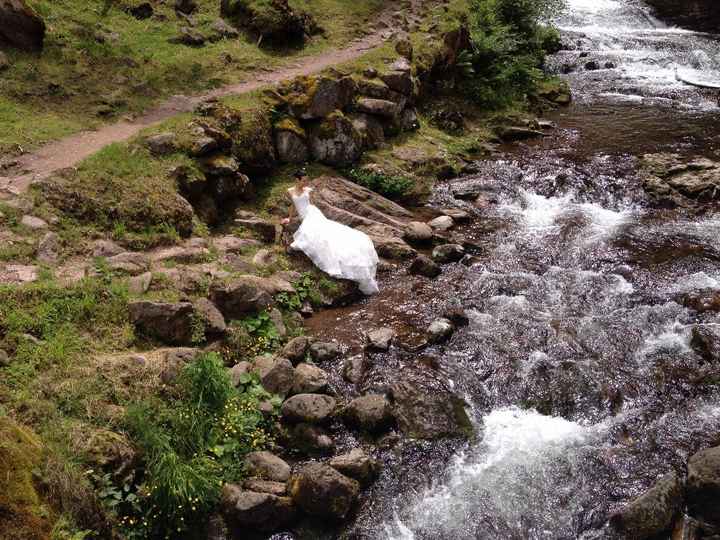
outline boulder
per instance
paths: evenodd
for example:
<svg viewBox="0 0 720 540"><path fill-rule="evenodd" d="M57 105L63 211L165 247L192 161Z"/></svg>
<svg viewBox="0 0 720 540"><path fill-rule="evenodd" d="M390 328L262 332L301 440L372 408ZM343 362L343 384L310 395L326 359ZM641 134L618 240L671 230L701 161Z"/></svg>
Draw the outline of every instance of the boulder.
<svg viewBox="0 0 720 540"><path fill-rule="evenodd" d="M467 437L472 431L472 426L465 410L463 401L450 392L434 389L427 389L408 381L400 381L391 386L391 394L394 404L394 414L398 427L406 436L421 439L435 439L443 437Z"/></svg>
<svg viewBox="0 0 720 540"><path fill-rule="evenodd" d="M261 493L245 490L240 485L228 484L223 487L221 499L221 508L226 520L230 525L241 529L252 528L267 531L276 530L288 525L295 519L297 514L296 509L291 499L287 497L280 497L267 493Z"/></svg>
<svg viewBox="0 0 720 540"><path fill-rule="evenodd" d="M347 516L355 503L359 494L360 488L358 482L345 476L330 466L318 463L311 463L306 465L290 479L289 489L293 502L309 515L332 520L342 520Z"/></svg>
<svg viewBox="0 0 720 540"><path fill-rule="evenodd" d="M129 303L129 309L130 319L139 333L155 338L165 343L179 345L191 344L194 336L194 318L195 312L192 304L188 302L172 303L140 301Z"/></svg>
<svg viewBox="0 0 720 540"><path fill-rule="evenodd" d="M371 394L359 397L351 401L345 409L343 415L347 423L364 431L371 433L376 433L384 431L392 425L393 421L393 414L391 405L385 396L377 394Z"/></svg>
<svg viewBox="0 0 720 540"><path fill-rule="evenodd" d="M277 232L277 225L271 222L257 217L252 217L250 218L241 218L235 220L236 225L244 228L254 233L262 240L267 243L275 243Z"/></svg>
<svg viewBox="0 0 720 540"><path fill-rule="evenodd" d="M433 237L433 231L431 225L420 222L414 221L407 224L404 232L403 237L408 243L415 245L426 245L432 243Z"/></svg>
<svg viewBox="0 0 720 540"><path fill-rule="evenodd" d="M716 162L706 158L698 158L688 161L675 154L649 154L644 156L642 161L643 181L643 186L650 196L659 202L685 205L694 201L703 203L720 199L720 162Z"/></svg>
<svg viewBox="0 0 720 540"><path fill-rule="evenodd" d="M697 325L692 328L690 344L694 351L707 362L716 362L720 361L720 329L715 325Z"/></svg>
<svg viewBox="0 0 720 540"><path fill-rule="evenodd" d="M145 144L152 154L158 156L162 156L174 153L178 150L177 134L170 132L165 132L150 136L145 139Z"/></svg>
<svg viewBox="0 0 720 540"><path fill-rule="evenodd" d="M288 359L295 364L296 364L304 360L308 352L311 342L307 336L299 336L289 341L283 348L281 352L281 356Z"/></svg>
<svg viewBox="0 0 720 540"><path fill-rule="evenodd" d="M234 387L238 387L242 383L243 377L251 372L252 368L252 364L246 361L242 361L234 365L230 370L230 378L232 383Z"/></svg>
<svg viewBox="0 0 720 540"><path fill-rule="evenodd" d="M363 144L363 148L370 149L375 149L381 146L385 141L384 129L381 121L376 117L362 113L360 114L354 114L350 116L353 125L362 138Z"/></svg>
<svg viewBox="0 0 720 540"><path fill-rule="evenodd" d="M245 458L245 468L249 475L276 482L285 482L290 478L291 468L285 461L271 453L266 451L256 451L248 454Z"/></svg>
<svg viewBox="0 0 720 540"><path fill-rule="evenodd" d="M323 391L327 387L328 381L328 376L326 372L320 368L314 365L306 363L300 363L295 369L295 376L292 388L292 393L298 394L311 393L315 393Z"/></svg>
<svg viewBox="0 0 720 540"><path fill-rule="evenodd" d="M196 0L175 0L175 6L174 4L175 11L186 15L190 15L194 13L198 9L198 5Z"/></svg>
<svg viewBox="0 0 720 540"><path fill-rule="evenodd" d="M22 50L31 51L41 51L43 46L46 28L43 19L23 0L0 0L0 42Z"/></svg>
<svg viewBox="0 0 720 540"><path fill-rule="evenodd" d="M356 110L360 112L386 118L395 119L399 116L402 109L397 103L391 101L373 98L360 97L356 103Z"/></svg>
<svg viewBox="0 0 720 540"><path fill-rule="evenodd" d="M274 128L276 149L279 161L283 163L303 163L307 162L309 155L306 132L295 120L287 118L276 124Z"/></svg>
<svg viewBox="0 0 720 540"><path fill-rule="evenodd" d="M290 398L283 403L281 410L283 419L289 422L321 423L328 420L333 414L336 404L335 399L327 395L313 394L299 394Z"/></svg>
<svg viewBox="0 0 720 540"><path fill-rule="evenodd" d="M329 165L349 165L358 160L362 153L363 143L362 135L357 130L350 119L339 111L335 111L310 129L309 144L312 157L316 160Z"/></svg>
<svg viewBox="0 0 720 540"><path fill-rule="evenodd" d="M279 482L264 480L257 478L249 478L243 481L243 486L244 490L252 491L260 493L267 493L278 496L286 495L287 491L287 486L286 482Z"/></svg>
<svg viewBox="0 0 720 540"><path fill-rule="evenodd" d="M332 342L314 342L310 347L310 354L313 360L319 362L330 361L340 356L341 350L339 344Z"/></svg>
<svg viewBox="0 0 720 540"><path fill-rule="evenodd" d="M357 90L355 81L350 77L335 78L323 76L300 77L291 83L290 94L287 100L290 111L294 117L304 120L320 119L327 117L336 111L341 111L347 108L353 101Z"/></svg>
<svg viewBox="0 0 720 540"><path fill-rule="evenodd" d="M37 260L45 264L52 264L56 263L61 251L61 244L59 236L53 232L48 232L39 240L36 254Z"/></svg>
<svg viewBox="0 0 720 540"><path fill-rule="evenodd" d="M348 453L333 457L328 463L334 469L346 476L355 479L363 485L368 485L376 478L380 468L379 462L371 457L361 449L357 448L352 450Z"/></svg>
<svg viewBox="0 0 720 540"><path fill-rule="evenodd" d="M418 275L430 278L431 279L438 277L442 272L441 267L431 259L424 255L418 255L413 261L409 267L408 272L413 275Z"/></svg>
<svg viewBox="0 0 720 540"><path fill-rule="evenodd" d="M276 394L282 397L287 396L293 386L295 378L295 371L290 361L284 358L277 358L270 355L257 357L253 364L253 370L259 374L261 383L264 389L272 394Z"/></svg>
<svg viewBox="0 0 720 540"><path fill-rule="evenodd" d="M395 336L395 332L390 328L379 328L366 333L366 348L370 350L379 351L388 351Z"/></svg>
<svg viewBox="0 0 720 540"><path fill-rule="evenodd" d="M455 329L454 325L448 319L442 318L432 322L427 331L428 341L430 343L435 344L443 342L449 339L452 335Z"/></svg>
<svg viewBox="0 0 720 540"><path fill-rule="evenodd" d="M263 39L282 44L291 44L304 41L305 37L311 35L317 31L317 25L310 14L293 9L288 0L258 1L250 2L246 0L221 0L221 15L229 19Z"/></svg>
<svg viewBox="0 0 720 540"><path fill-rule="evenodd" d="M228 327L222 314L212 302L204 298L199 298L193 302L195 311L203 323L207 335L220 335L225 333Z"/></svg>
<svg viewBox="0 0 720 540"><path fill-rule="evenodd" d="M389 71L380 75L380 79L391 89L407 97L411 97L415 94L417 87L417 83L412 74L412 69L409 63L406 59L401 59L391 65Z"/></svg>
<svg viewBox="0 0 720 540"><path fill-rule="evenodd" d="M432 253L433 260L442 264L455 262L459 262L465 255L465 250L461 245L455 244L445 244L436 247Z"/></svg>
<svg viewBox="0 0 720 540"><path fill-rule="evenodd" d="M669 533L676 518L680 512L683 504L683 488L682 483L675 472L663 476L651 489L611 516L609 522L612 529L624 538L631 538L635 540L643 540L658 537L664 533Z"/></svg>
<svg viewBox="0 0 720 540"><path fill-rule="evenodd" d="M323 428L319 426L306 423L299 423L289 428L288 434L289 444L293 449L309 455L322 455L330 453L334 448L333 440Z"/></svg>
<svg viewBox="0 0 720 540"><path fill-rule="evenodd" d="M255 279L250 279L250 276L241 276L228 283L217 283L212 285L210 291L210 299L227 319L240 319L249 313L253 313L267 309L272 305L273 301L269 293L264 290Z"/></svg>
<svg viewBox="0 0 720 540"><path fill-rule="evenodd" d="M124 252L110 257L106 260L109 269L116 272L122 272L128 274L135 275L147 272L150 267L150 261L146 254L135 252Z"/></svg>
<svg viewBox="0 0 720 540"><path fill-rule="evenodd" d="M687 501L688 513L693 517L699 519L716 527L720 527L720 487L720 446L698 452L691 457L688 464L687 489Z"/></svg>
<svg viewBox="0 0 720 540"><path fill-rule="evenodd" d="M444 215L431 220L428 224L434 231L444 232L454 227L454 221L450 216Z"/></svg>

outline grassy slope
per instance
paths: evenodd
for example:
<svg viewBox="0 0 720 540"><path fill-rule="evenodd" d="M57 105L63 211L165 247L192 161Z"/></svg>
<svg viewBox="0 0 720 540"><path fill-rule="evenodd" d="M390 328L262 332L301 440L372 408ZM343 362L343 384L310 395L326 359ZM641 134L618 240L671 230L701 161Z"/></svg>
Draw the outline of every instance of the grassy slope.
<svg viewBox="0 0 720 540"><path fill-rule="evenodd" d="M245 37L233 40L223 40L197 48L171 43L167 40L178 36L178 28L188 25L174 14L171 1L156 5L156 17L140 21L116 8L102 15L102 0L32 0L31 2L47 23L46 47L41 56L11 50L7 50L12 66L0 75L0 149L17 151L17 144L26 149L84 128L88 128L129 113L137 113L164 98L177 93L191 93L251 78L260 65L264 69L286 63L295 57L316 53L346 43L359 34L368 20L385 4L380 0L358 2L351 0L297 0L296 6L310 11L325 30L325 35L314 38L304 49L282 52L258 48L255 42ZM199 0L200 10L195 17L197 30L206 34L218 16L219 0ZM95 37L99 33L117 34L101 43Z"/></svg>

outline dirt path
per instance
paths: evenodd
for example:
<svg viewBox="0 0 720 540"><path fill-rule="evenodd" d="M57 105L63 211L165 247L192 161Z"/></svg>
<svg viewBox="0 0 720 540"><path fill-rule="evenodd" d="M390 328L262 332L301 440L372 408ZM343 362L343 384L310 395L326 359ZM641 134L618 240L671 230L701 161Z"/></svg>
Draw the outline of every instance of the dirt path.
<svg viewBox="0 0 720 540"><path fill-rule="evenodd" d="M191 111L200 103L208 99L251 92L302 75L313 74L358 58L368 51L381 45L394 33L394 29L403 29L403 26L417 24L422 5L429 2L413 0L408 10L383 12L375 26L381 28L352 42L345 48L325 52L319 55L300 58L292 65L280 67L272 71L264 72L255 79L227 86L195 96L174 96L132 121L122 121L91 131L84 131L48 144L34 152L20 156L12 168L15 173L8 176L0 176L0 197L17 195L25 191L32 182L46 178L58 170L74 166L111 143L126 141L144 129L158 124L175 115Z"/></svg>

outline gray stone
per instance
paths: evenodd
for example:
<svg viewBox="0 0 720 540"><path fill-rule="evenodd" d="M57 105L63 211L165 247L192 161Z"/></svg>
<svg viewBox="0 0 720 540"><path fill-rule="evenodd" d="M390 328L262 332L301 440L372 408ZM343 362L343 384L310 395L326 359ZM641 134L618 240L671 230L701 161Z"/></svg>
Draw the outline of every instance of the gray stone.
<svg viewBox="0 0 720 540"><path fill-rule="evenodd" d="M407 224L403 236L406 241L414 245L425 245L431 243L433 239L433 230L430 225L420 222L414 221Z"/></svg>
<svg viewBox="0 0 720 540"><path fill-rule="evenodd" d="M270 393L279 395L282 397L288 395L293 386L295 379L295 371L290 361L284 358L277 358L269 355L256 358L252 369L259 374L262 386Z"/></svg>
<svg viewBox="0 0 720 540"><path fill-rule="evenodd" d="M247 472L251 475L267 480L278 482L285 482L290 478L291 468L285 461L271 453L266 451L250 452L245 459L245 465Z"/></svg>
<svg viewBox="0 0 720 540"><path fill-rule="evenodd" d="M367 485L375 479L379 471L380 467L379 462L371 457L361 449L357 448L352 450L348 453L333 457L328 463L333 468L345 475L358 481L363 485Z"/></svg>
<svg viewBox="0 0 720 540"><path fill-rule="evenodd" d="M285 482L279 482L254 478L249 478L243 481L243 487L245 490L263 493L268 493L277 496L282 496L287 494L287 486Z"/></svg>
<svg viewBox="0 0 720 540"><path fill-rule="evenodd" d="M210 292L210 299L227 319L240 319L249 313L261 311L271 306L273 301L269 293L264 290L257 281L249 276L244 276L227 283L219 283L212 286Z"/></svg>
<svg viewBox="0 0 720 540"><path fill-rule="evenodd" d="M255 218L241 219L236 219L235 222L238 226L242 227L254 233L263 241L267 243L274 243L277 235L277 225L269 221L254 217Z"/></svg>
<svg viewBox="0 0 720 540"><path fill-rule="evenodd" d="M333 441L326 431L320 426L304 423L300 423L290 427L289 431L290 443L293 449L309 455L326 454L332 452L334 445Z"/></svg>
<svg viewBox="0 0 720 540"><path fill-rule="evenodd" d="M688 465L687 488L687 497L688 513L692 516L716 527L720 527L720 487L720 445L694 454L689 461Z"/></svg>
<svg viewBox="0 0 720 540"><path fill-rule="evenodd" d="M312 157L316 160L329 165L338 165L342 166L351 164L358 160L362 153L363 145L363 137L357 130L350 119L338 111L327 117L319 124L310 130L309 139L309 144Z"/></svg>
<svg viewBox="0 0 720 540"><path fill-rule="evenodd" d="M150 267L150 262L147 256L143 253L129 252L125 252L108 258L107 263L109 269L118 272L122 272L133 275L141 274L148 271Z"/></svg>
<svg viewBox="0 0 720 540"><path fill-rule="evenodd" d="M245 361L241 361L235 365L229 370L230 374L230 378L232 383L235 388L241 385L243 376L250 373L252 369L252 363Z"/></svg>
<svg viewBox="0 0 720 540"><path fill-rule="evenodd" d="M356 398L346 407L343 414L347 423L364 431L375 433L385 430L391 426L393 422L393 414L391 405L385 396L378 394L371 394Z"/></svg>
<svg viewBox="0 0 720 540"><path fill-rule="evenodd" d="M435 344L443 342L449 339L452 335L455 329L455 328L451 321L443 318L434 321L429 327L427 333L429 342Z"/></svg>
<svg viewBox="0 0 720 540"><path fill-rule="evenodd" d="M398 117L401 111L401 109L397 103L391 101L372 98L361 97L356 101L356 109L360 112L382 117L394 119Z"/></svg>
<svg viewBox="0 0 720 540"><path fill-rule="evenodd" d="M404 380L395 383L390 387L394 405L393 411L396 422L401 431L408 437L423 439L434 439L444 437L469 436L472 432L472 425L465 410L464 402L452 393L431 388L420 387L411 381Z"/></svg>
<svg viewBox="0 0 720 540"><path fill-rule="evenodd" d="M424 276L432 279L438 277L442 272L441 267L428 257L424 255L418 255L411 264L408 270L409 274Z"/></svg>
<svg viewBox="0 0 720 540"><path fill-rule="evenodd" d="M139 333L158 339L165 343L179 345L191 344L193 340L194 328L193 322L194 318L194 311L193 306L190 302L170 303L141 301L129 303L130 319Z"/></svg>
<svg viewBox="0 0 720 540"><path fill-rule="evenodd" d="M98 240L93 243L92 256L95 257L111 257L119 254L124 252L124 249L115 243L109 240Z"/></svg>
<svg viewBox="0 0 720 540"><path fill-rule="evenodd" d="M334 411L336 404L335 399L327 395L313 394L299 394L290 398L283 403L281 410L282 415L284 419L290 422L322 423L330 418Z"/></svg>
<svg viewBox="0 0 720 540"><path fill-rule="evenodd" d="M176 134L171 132L162 133L150 136L145 139L145 143L152 154L159 156L167 155L177 151L178 149Z"/></svg>
<svg viewBox="0 0 720 540"><path fill-rule="evenodd" d="M293 131L282 130L275 133L275 144L279 160L283 163L304 163L308 161L309 156L309 152L306 138Z"/></svg>
<svg viewBox="0 0 720 540"><path fill-rule="evenodd" d="M326 372L320 368L314 365L306 363L300 363L295 369L295 378L292 389L293 394L315 393L320 392L326 388L328 383L328 376Z"/></svg>
<svg viewBox="0 0 720 540"><path fill-rule="evenodd" d="M44 220L40 218L34 216L28 215L24 215L21 219L21 225L33 230L39 230L48 228L48 223Z"/></svg>
<svg viewBox="0 0 720 540"><path fill-rule="evenodd" d="M47 232L39 241L37 249L37 259L41 262L47 264L53 264L57 262L61 249L60 237L55 232Z"/></svg>
<svg viewBox="0 0 720 540"><path fill-rule="evenodd" d="M387 351L389 348L395 336L395 332L390 328L380 328L367 332L366 337L366 348L377 351Z"/></svg>
<svg viewBox="0 0 720 540"><path fill-rule="evenodd" d="M226 22L222 19L217 19L212 23L211 28L213 34L212 38L214 41L220 39L235 39L239 37L240 33L237 29Z"/></svg>
<svg viewBox="0 0 720 540"><path fill-rule="evenodd" d="M147 292L152 282L152 272L146 272L137 276L131 277L128 282L128 289L131 294L136 295L141 295Z"/></svg>
<svg viewBox="0 0 720 540"><path fill-rule="evenodd" d="M227 327L226 322L222 314L212 302L204 298L199 298L193 302L196 314L198 315L203 322L206 334L211 335L217 335L226 333Z"/></svg>
<svg viewBox="0 0 720 540"><path fill-rule="evenodd" d="M357 499L360 489L358 482L345 476L328 465L317 463L306 464L290 481L289 490L294 503L311 516L335 520L342 520L349 514Z"/></svg>
<svg viewBox="0 0 720 540"><path fill-rule="evenodd" d="M445 244L436 247L432 253L432 259L439 263L446 263L459 262L465 255L465 250L461 245L455 244Z"/></svg>
<svg viewBox="0 0 720 540"><path fill-rule="evenodd" d="M454 227L454 221L450 216L444 215L431 220L428 224L433 230L443 232L448 230Z"/></svg>
<svg viewBox="0 0 720 540"><path fill-rule="evenodd" d="M310 346L310 339L305 336L299 336L289 341L283 348L280 355L289 359L294 365L304 360Z"/></svg>
<svg viewBox="0 0 720 540"><path fill-rule="evenodd" d="M267 531L272 531L288 525L296 518L296 509L291 499L287 497L279 497L275 495L244 490L238 485L228 484L223 487L221 499L221 508L227 522L234 528L244 529L249 528Z"/></svg>
<svg viewBox="0 0 720 540"><path fill-rule="evenodd" d="M345 362L343 366L343 378L350 383L357 384L361 381L366 369L364 356L360 354L349 358Z"/></svg>
<svg viewBox="0 0 720 540"><path fill-rule="evenodd" d="M340 356L341 352L341 348L337 343L331 342L315 342L310 347L310 354L313 360L319 362L330 361Z"/></svg>

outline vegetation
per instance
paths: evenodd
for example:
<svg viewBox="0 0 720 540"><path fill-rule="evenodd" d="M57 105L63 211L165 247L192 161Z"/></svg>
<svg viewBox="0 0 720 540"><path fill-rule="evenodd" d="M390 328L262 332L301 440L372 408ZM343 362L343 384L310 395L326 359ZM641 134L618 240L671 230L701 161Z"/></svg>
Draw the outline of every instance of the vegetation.
<svg viewBox="0 0 720 540"><path fill-rule="evenodd" d="M374 191L390 199L398 199L408 194L414 182L409 177L388 174L380 170L361 168L354 168L347 171L347 176L356 183Z"/></svg>

